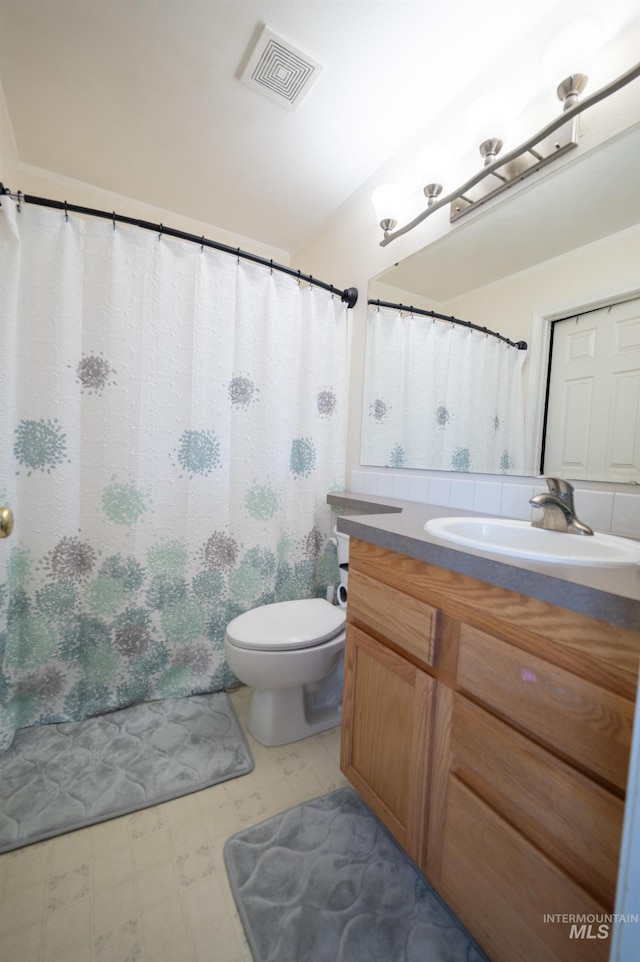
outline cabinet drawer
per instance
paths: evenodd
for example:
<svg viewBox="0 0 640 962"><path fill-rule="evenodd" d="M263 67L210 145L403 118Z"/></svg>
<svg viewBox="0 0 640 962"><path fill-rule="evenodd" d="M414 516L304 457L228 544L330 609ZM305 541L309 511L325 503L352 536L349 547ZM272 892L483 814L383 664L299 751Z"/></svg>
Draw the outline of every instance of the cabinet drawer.
<svg viewBox="0 0 640 962"><path fill-rule="evenodd" d="M571 938L571 925L548 921L544 917L558 914L601 917L605 910L463 784L453 777L449 781L439 892L494 962L607 962L611 938ZM597 932L597 924L591 927Z"/></svg>
<svg viewBox="0 0 640 962"><path fill-rule="evenodd" d="M349 574L348 613L349 620L357 620L384 637L425 665L433 665L435 656L438 615L437 609L414 597L371 578L357 571Z"/></svg>
<svg viewBox="0 0 640 962"><path fill-rule="evenodd" d="M633 721L633 703L626 699L472 627L461 624L457 677L458 686L519 727L556 749L565 757L620 789L625 790Z"/></svg>
<svg viewBox="0 0 640 962"><path fill-rule="evenodd" d="M512 824L531 842L599 901L613 911L624 809L621 799L581 774L523 735L460 695L455 695L450 745L452 772Z"/></svg>

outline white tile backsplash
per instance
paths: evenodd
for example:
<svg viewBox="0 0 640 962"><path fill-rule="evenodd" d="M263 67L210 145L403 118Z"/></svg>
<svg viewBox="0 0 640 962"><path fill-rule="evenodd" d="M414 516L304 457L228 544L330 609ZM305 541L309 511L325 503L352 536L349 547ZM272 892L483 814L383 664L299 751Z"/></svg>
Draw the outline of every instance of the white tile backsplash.
<svg viewBox="0 0 640 962"><path fill-rule="evenodd" d="M612 533L622 536L640 538L640 496L632 494L616 493L614 497L614 503L612 529Z"/></svg>
<svg viewBox="0 0 640 962"><path fill-rule="evenodd" d="M596 531L612 532L614 497L613 493L601 491L590 491L581 489L574 492L574 501L577 517Z"/></svg>
<svg viewBox="0 0 640 962"><path fill-rule="evenodd" d="M452 479L450 487L450 506L465 510L473 510L474 506L474 482L470 480L464 480Z"/></svg>
<svg viewBox="0 0 640 962"><path fill-rule="evenodd" d="M392 489L394 498L402 500L411 500L410 495L410 488L411 478L407 475L394 475L393 480Z"/></svg>
<svg viewBox="0 0 640 962"><path fill-rule="evenodd" d="M508 480L486 480L479 478L453 478L430 475L395 474L388 471L382 472L353 470L350 488L354 493L373 494L385 497L530 521L534 515L528 500L535 494L547 491L547 486L538 479ZM581 485L575 492L575 501L578 518L596 530L640 539L640 492L591 490Z"/></svg>
<svg viewBox="0 0 640 962"><path fill-rule="evenodd" d="M429 503L430 499L429 494L429 478L424 476L410 476L410 496L409 500L421 503Z"/></svg>
<svg viewBox="0 0 640 962"><path fill-rule="evenodd" d="M530 520L532 509L529 502L534 492L534 488L533 484L518 484L506 482L502 484L502 490L500 510L500 514L504 517L522 520Z"/></svg>
<svg viewBox="0 0 640 962"><path fill-rule="evenodd" d="M473 510L482 513L491 514L500 515L502 486L502 482L475 481L474 487Z"/></svg>
<svg viewBox="0 0 640 962"><path fill-rule="evenodd" d="M450 506L450 480L447 478L441 478L429 477L429 503L442 506Z"/></svg>
<svg viewBox="0 0 640 962"><path fill-rule="evenodd" d="M394 497L393 490L393 486L394 474L377 474L377 483L376 492L378 496L385 496L393 498Z"/></svg>

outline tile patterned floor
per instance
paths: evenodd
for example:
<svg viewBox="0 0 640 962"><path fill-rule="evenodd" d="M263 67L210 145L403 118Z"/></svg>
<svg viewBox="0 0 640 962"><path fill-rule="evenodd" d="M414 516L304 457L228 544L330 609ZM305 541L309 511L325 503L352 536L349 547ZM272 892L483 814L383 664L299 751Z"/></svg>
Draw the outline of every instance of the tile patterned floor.
<svg viewBox="0 0 640 962"><path fill-rule="evenodd" d="M229 887L222 852L225 839L244 827L345 784L338 765L340 728L283 747L266 749L246 733L256 766L252 773L188 796L0 856L0 958L5 962L240 962L252 962ZM245 730L250 692L246 687L231 693L231 700Z"/></svg>

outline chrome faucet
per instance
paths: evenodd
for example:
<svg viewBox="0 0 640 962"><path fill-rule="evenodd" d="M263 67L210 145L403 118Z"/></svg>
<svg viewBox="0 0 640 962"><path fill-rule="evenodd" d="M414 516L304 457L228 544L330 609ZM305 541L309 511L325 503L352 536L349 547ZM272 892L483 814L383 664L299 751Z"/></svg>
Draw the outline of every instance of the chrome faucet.
<svg viewBox="0 0 640 962"><path fill-rule="evenodd" d="M545 479L550 491L541 493L532 497L529 503L534 507L540 507L544 510L541 517L531 522L533 526L546 529L584 535L593 535L593 530L577 518L575 511L573 494L574 490L572 485L567 481L562 479L549 477Z"/></svg>

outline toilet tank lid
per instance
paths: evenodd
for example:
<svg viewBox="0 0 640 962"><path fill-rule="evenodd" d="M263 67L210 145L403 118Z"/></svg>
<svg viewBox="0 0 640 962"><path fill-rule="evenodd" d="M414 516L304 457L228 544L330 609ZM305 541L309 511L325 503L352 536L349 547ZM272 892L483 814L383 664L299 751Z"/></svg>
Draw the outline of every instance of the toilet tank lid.
<svg viewBox="0 0 640 962"><path fill-rule="evenodd" d="M239 647L270 650L290 650L310 647L331 639L343 629L346 618L345 610L320 598L282 602L261 606L246 612L231 621L227 627L226 633L230 641Z"/></svg>

